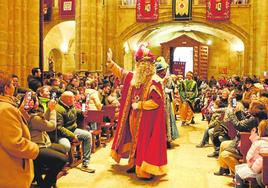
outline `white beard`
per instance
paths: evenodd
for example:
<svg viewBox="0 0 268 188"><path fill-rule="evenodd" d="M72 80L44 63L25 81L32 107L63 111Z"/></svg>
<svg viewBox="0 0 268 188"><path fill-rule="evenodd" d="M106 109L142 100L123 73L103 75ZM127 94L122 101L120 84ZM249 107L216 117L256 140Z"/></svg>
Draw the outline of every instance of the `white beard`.
<svg viewBox="0 0 268 188"><path fill-rule="evenodd" d="M137 87L135 88L140 88L141 85L144 84L150 80L151 80L152 76L153 76L155 72L154 68L153 70L148 70L150 69L149 67L151 66L147 65L149 66L139 65L141 66L136 66L136 71L134 73L133 77L131 81L131 85Z"/></svg>

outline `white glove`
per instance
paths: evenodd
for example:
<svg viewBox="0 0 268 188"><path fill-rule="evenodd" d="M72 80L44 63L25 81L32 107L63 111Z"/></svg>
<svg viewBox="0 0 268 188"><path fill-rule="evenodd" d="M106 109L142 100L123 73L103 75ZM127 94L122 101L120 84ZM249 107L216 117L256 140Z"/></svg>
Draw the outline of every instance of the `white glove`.
<svg viewBox="0 0 268 188"><path fill-rule="evenodd" d="M164 93L170 93L171 91L171 89L167 88L166 87L164 91L166 92Z"/></svg>
<svg viewBox="0 0 268 188"><path fill-rule="evenodd" d="M138 103L132 103L132 107L134 110L138 109Z"/></svg>
<svg viewBox="0 0 268 188"><path fill-rule="evenodd" d="M113 56L112 51L110 48L109 48L107 52L107 62L111 62L112 60L112 54Z"/></svg>

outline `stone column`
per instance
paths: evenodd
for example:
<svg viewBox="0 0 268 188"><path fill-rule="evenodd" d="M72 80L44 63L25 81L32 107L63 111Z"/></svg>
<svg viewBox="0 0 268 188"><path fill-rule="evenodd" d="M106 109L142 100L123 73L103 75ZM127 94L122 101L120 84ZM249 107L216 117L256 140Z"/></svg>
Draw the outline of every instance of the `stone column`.
<svg viewBox="0 0 268 188"><path fill-rule="evenodd" d="M39 64L39 1L31 0L11 0L7 1L1 1L0 4L0 65L0 69L8 72L17 74L19 76L21 84L25 86L27 85L27 76L30 72L33 67L37 67Z"/></svg>
<svg viewBox="0 0 268 188"><path fill-rule="evenodd" d="M253 68L253 74L260 75L258 76L263 76L263 72L268 70L268 56L267 58L268 52L268 48L267 44L268 40L268 15L267 11L268 7L268 3L267 1L259 0L255 0L257 1L252 1L253 7L253 18L254 22L252 26L255 28L254 37L252 37L256 40L253 40L254 45L253 54L255 65Z"/></svg>
<svg viewBox="0 0 268 188"><path fill-rule="evenodd" d="M80 69L94 71L102 71L103 57L103 24L104 26L103 17L104 13L102 1L98 1L78 0L76 3L76 65L77 69Z"/></svg>

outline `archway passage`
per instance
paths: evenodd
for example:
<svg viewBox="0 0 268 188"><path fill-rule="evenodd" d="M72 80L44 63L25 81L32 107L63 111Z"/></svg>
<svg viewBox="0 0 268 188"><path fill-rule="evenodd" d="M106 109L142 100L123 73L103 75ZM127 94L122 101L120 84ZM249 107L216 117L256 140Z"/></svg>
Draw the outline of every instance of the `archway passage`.
<svg viewBox="0 0 268 188"><path fill-rule="evenodd" d="M182 64L183 66L182 71L182 75L185 75L189 71L193 72L194 64L194 48L192 47L176 47L174 48L173 57L173 66L170 67L174 67L174 63L177 62ZM174 68L173 69L171 72L176 74Z"/></svg>
<svg viewBox="0 0 268 188"><path fill-rule="evenodd" d="M161 51L162 55L167 61L170 65L170 69L172 74L179 75L177 74L185 75L188 71L192 71L195 75L199 75L202 79L207 79L208 67L209 62L208 57L208 46L199 42L188 36L184 34L170 41L163 43L161 43Z"/></svg>
<svg viewBox="0 0 268 188"><path fill-rule="evenodd" d="M128 53L133 53L137 47L138 43L144 41L150 41L150 46L154 53L158 56L164 56L166 55L161 47L160 48L161 44L171 41L179 37L184 35L198 42L204 46L208 46L209 50L209 55L207 52L207 56L209 64L205 67L202 68L207 69L206 77L209 77L213 75L221 75L225 76L239 73L243 75L244 61L244 51L246 52L244 48L245 44L244 39L240 38L232 33L211 26L204 23L199 23L195 22L187 23L170 22L166 23L160 23L147 28L135 33L135 34L124 41L129 47ZM169 56L165 56L167 62L169 62ZM200 52L200 49L197 50ZM175 47L179 47L179 45ZM196 73L200 74L199 72Z"/></svg>
<svg viewBox="0 0 268 188"><path fill-rule="evenodd" d="M58 24L53 27L48 33L45 37L44 42L44 69L46 72L49 68L49 62L52 60L54 63L54 70L57 72L73 72L75 69L75 58L74 60L75 54L75 21L66 21Z"/></svg>

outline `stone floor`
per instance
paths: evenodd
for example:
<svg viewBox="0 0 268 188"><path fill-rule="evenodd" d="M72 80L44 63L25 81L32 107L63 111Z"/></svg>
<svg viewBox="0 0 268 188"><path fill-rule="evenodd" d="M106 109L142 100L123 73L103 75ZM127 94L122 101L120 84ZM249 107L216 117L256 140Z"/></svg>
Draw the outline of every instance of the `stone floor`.
<svg viewBox="0 0 268 188"><path fill-rule="evenodd" d="M153 179L152 181L147 182L140 180L133 174L130 175L125 172L127 168L126 165L128 160L123 160L120 165L116 164L109 155L110 153L111 142L104 148L102 148L92 155L91 160L90 167L95 168L97 173L91 174L83 172L76 168L69 170L68 175L59 179L57 185L61 188L126 188L143 187L184 188L227 188L232 187L232 177L218 177L213 175L214 171L218 170L217 161L215 158L208 158L207 155L213 151L213 147L197 148L194 146L199 143L203 134L204 130L207 126L206 121L201 121L201 117L198 113L196 116L196 124L192 126L185 126L181 127L179 120L177 123L179 129L180 137L173 144L173 149L168 150L168 164L169 170L167 175Z"/></svg>

